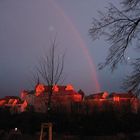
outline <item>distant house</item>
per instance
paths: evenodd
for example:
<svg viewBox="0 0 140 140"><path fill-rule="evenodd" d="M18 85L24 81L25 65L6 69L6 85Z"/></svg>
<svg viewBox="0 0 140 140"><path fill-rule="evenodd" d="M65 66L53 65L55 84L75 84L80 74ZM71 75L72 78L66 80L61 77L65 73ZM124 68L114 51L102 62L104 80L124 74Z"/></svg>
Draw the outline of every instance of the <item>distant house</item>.
<svg viewBox="0 0 140 140"><path fill-rule="evenodd" d="M22 101L19 97L15 96L7 96L4 98L0 99L0 107L7 109L12 113L18 113L22 112L26 110L27 104L26 107L24 102L26 101Z"/></svg>
<svg viewBox="0 0 140 140"><path fill-rule="evenodd" d="M114 105L120 109L123 107L128 107L126 108L132 109L130 110L136 113L137 112L139 108L139 103L140 105L139 100L136 96L137 95L135 95L130 91L126 93L116 93L114 92L109 95L109 99L111 99L111 100L114 104Z"/></svg>
<svg viewBox="0 0 140 140"><path fill-rule="evenodd" d="M111 99L115 102L129 101L131 101L137 97L131 92L123 93L116 93L114 92L110 94L109 97Z"/></svg>
<svg viewBox="0 0 140 140"><path fill-rule="evenodd" d="M126 93L120 93L114 92L110 94L106 92L104 92L93 94L90 95L85 97L85 102L89 109L91 113L92 112L96 109L94 108L98 108L98 111L106 110L111 107L115 107L116 109L121 110L119 111L126 109L124 110L128 109L128 110L133 112L136 113L138 112L140 103L138 98L130 91Z"/></svg>
<svg viewBox="0 0 140 140"><path fill-rule="evenodd" d="M100 93L91 94L91 95L85 97L86 100L90 100L99 101L103 101L108 99L109 93L107 92L102 92Z"/></svg>
<svg viewBox="0 0 140 140"><path fill-rule="evenodd" d="M108 101L109 93L107 92L99 92L101 93L97 93L86 96L84 101L89 111L89 113L91 113L95 111L97 108L98 111L102 111L106 109L105 108L104 106L110 102L108 102L109 100Z"/></svg>
<svg viewBox="0 0 140 140"><path fill-rule="evenodd" d="M8 102L4 99L6 98L1 98L0 101L0 107L5 106L3 105L7 103Z"/></svg>
<svg viewBox="0 0 140 140"><path fill-rule="evenodd" d="M7 96L4 98L6 102L5 105L6 106L13 106L13 107L17 105L15 104L20 104L21 103L21 99L19 97L15 96Z"/></svg>

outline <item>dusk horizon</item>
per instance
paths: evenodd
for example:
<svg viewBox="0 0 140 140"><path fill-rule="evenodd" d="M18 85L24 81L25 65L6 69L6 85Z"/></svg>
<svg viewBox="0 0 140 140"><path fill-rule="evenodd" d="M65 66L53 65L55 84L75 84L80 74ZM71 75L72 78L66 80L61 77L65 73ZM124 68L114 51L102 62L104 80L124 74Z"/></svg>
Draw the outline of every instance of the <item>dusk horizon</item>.
<svg viewBox="0 0 140 140"><path fill-rule="evenodd" d="M110 1L119 7L119 3L109 0L107 0L101 3L99 1L95 0L94 1L90 0L87 2L83 0L75 2L76 1L55 0L27 1L7 0L5 1L0 1L0 15L1 19L0 30L0 65L1 63L0 81L1 97L8 95L19 95L22 90L32 90L32 82L31 84L32 75L35 71L35 68L38 64L39 60L44 54L44 50L47 50L50 46L50 41L56 37L56 41L58 44L58 52L60 55L65 51L64 72L66 76L63 85L72 84L76 90L82 89L87 95L104 91L110 92L120 92L125 91L121 89L123 79L132 69L126 64L121 65L112 73L108 66L102 70L98 70L98 64L104 62L105 59L108 53L108 49L110 45L106 42L104 38L94 41L92 39L89 35L89 30L92 24L92 17L98 17L98 10L104 10ZM139 55L134 51L128 55L129 63L133 57Z"/></svg>

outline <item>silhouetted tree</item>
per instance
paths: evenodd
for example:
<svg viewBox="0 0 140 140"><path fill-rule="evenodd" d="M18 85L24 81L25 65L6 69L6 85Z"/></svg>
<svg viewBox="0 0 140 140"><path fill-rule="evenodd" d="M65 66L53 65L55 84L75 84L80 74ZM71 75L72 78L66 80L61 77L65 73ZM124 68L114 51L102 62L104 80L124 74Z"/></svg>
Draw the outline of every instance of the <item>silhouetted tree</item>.
<svg viewBox="0 0 140 140"><path fill-rule="evenodd" d="M52 110L51 109L51 98L53 91L53 86L63 81L64 79L63 71L64 67L64 54L60 55L57 55L56 50L57 45L56 43L56 39L54 39L51 43L50 47L47 52L45 52L43 57L41 57L39 64L37 67L37 72L45 82L45 83L48 87L49 88L48 93L48 111Z"/></svg>
<svg viewBox="0 0 140 140"><path fill-rule="evenodd" d="M82 101L84 99L85 95L84 91L81 90L81 88L78 92L82 97Z"/></svg>
<svg viewBox="0 0 140 140"><path fill-rule="evenodd" d="M90 34L93 40L94 40L100 37L101 35L105 35L106 38L107 36L107 41L112 44L111 45L109 49L109 53L104 63L99 64L99 69L101 69L108 65L110 66L111 70L114 70L118 65L118 64L126 61L126 57L125 55L126 51L130 45L131 46L134 42L139 45L137 45L138 49L140 49L139 43L140 41L140 1L138 0L122 0L121 5L122 5L122 9L120 10L112 4L107 8L107 12L103 12L99 11L99 19L93 18L93 24L89 31ZM131 89L138 93L140 81L140 65L137 63L140 63L140 58L136 59L134 59L132 65L134 65L134 69L133 70L132 75L127 77L124 82L124 87L129 88L129 81L131 81Z"/></svg>
<svg viewBox="0 0 140 140"><path fill-rule="evenodd" d="M136 61L132 63L133 69L133 70L130 75L126 76L125 80L124 78L125 81L123 83L123 87L121 88L125 88L129 90L133 90L137 96L139 95L140 91L140 58L139 58L135 60Z"/></svg>

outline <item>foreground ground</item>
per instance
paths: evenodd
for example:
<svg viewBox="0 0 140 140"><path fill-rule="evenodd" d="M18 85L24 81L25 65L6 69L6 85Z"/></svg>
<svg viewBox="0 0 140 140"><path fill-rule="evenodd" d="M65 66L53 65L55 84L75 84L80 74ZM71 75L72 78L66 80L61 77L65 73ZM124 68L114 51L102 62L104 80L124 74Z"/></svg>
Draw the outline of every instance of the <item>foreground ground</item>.
<svg viewBox="0 0 140 140"><path fill-rule="evenodd" d="M136 132L134 133L126 134L122 133L114 134L114 135L94 136L84 136L84 134L80 136L81 135L77 135L63 134L59 134L53 133L53 140L139 140L140 138L140 132ZM39 140L40 133L38 132L33 135L29 134L13 135L12 135L8 132L3 131L5 130L0 130L0 140ZM44 133L44 137L43 140L47 140L47 135L48 134Z"/></svg>
<svg viewBox="0 0 140 140"><path fill-rule="evenodd" d="M51 116L48 120L48 115L46 114L31 112L26 112L19 114L11 114L7 111L3 110L0 110L0 140L39 140L41 125L42 123L47 122L52 122L53 126L53 140L140 140L140 112L136 113L132 113L125 109L125 110L120 111L122 112L110 110L102 112L98 112L97 109L94 113L90 114L87 111L87 114L79 114L76 112L74 112L70 114L63 112L55 113L51 114ZM15 133L15 129L17 134L18 130L21 132L16 135ZM44 140L47 140L47 136L46 138L44 134ZM17 130L14 128L18 128ZM47 130L44 131L47 132Z"/></svg>

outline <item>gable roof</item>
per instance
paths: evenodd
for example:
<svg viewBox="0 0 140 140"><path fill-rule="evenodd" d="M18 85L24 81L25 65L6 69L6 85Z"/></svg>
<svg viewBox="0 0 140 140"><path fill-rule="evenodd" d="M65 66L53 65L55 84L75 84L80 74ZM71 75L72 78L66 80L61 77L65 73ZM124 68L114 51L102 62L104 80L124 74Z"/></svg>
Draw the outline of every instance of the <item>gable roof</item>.
<svg viewBox="0 0 140 140"><path fill-rule="evenodd" d="M19 99L20 101L20 97L16 96L5 96L4 100L5 99Z"/></svg>
<svg viewBox="0 0 140 140"><path fill-rule="evenodd" d="M100 93L92 94L88 96L86 96L86 99L103 99L107 98L109 94L106 92L102 92Z"/></svg>
<svg viewBox="0 0 140 140"><path fill-rule="evenodd" d="M109 97L111 98L115 97L126 98L135 98L136 97L132 92L122 93L116 93L114 92L110 94Z"/></svg>

